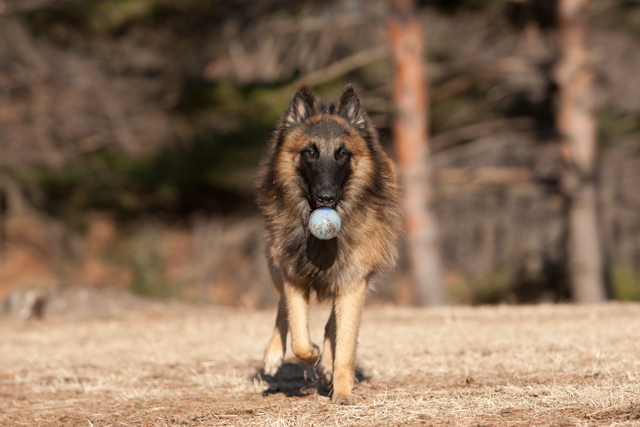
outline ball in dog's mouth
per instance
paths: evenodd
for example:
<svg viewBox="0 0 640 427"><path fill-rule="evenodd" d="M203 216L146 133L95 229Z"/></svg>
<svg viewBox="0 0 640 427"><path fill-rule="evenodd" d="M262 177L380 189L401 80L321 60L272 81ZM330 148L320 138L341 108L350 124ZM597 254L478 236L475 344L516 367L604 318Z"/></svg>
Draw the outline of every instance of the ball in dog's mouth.
<svg viewBox="0 0 640 427"><path fill-rule="evenodd" d="M323 207L312 212L309 222L309 228L312 234L317 238L323 240L330 240L337 236L341 226L341 220L339 215L334 209Z"/></svg>

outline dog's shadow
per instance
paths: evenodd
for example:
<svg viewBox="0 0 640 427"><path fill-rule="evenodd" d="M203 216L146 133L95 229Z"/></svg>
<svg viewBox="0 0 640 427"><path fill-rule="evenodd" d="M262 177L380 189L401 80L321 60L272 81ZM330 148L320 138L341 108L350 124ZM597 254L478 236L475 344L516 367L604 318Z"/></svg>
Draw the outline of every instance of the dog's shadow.
<svg viewBox="0 0 640 427"><path fill-rule="evenodd" d="M254 380L261 380L268 384L268 388L262 393L265 396L281 393L288 397L295 397L306 396L312 394L318 394L324 396L330 396L332 390L330 386L326 386L321 379L319 373L317 366L308 366L301 362L285 362L280 368L275 376L267 375L261 370L255 374ZM356 379L356 383L368 380L361 368L356 367L355 371Z"/></svg>

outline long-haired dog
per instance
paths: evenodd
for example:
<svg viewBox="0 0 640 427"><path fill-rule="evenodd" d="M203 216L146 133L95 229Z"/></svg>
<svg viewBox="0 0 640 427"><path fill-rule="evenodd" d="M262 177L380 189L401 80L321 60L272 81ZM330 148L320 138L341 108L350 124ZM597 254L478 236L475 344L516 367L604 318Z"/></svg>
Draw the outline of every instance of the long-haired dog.
<svg viewBox="0 0 640 427"><path fill-rule="evenodd" d="M359 325L368 282L375 273L394 264L397 253L397 241L402 224L397 178L394 166L380 145L376 131L363 108L353 86L348 85L335 103L326 109L307 84L302 84L279 121L260 170L257 197L257 201L266 225L268 242L268 259L274 284L281 294L274 333L267 346L264 357L264 373L274 375L283 363L287 333L291 330L293 354L310 366L318 361L322 379L328 384L333 384L332 401L337 404L353 404L354 365ZM325 330L323 353L310 339L308 321L309 298L312 291L321 299L333 298L332 311ZM308 227L311 212L320 207L335 208L341 219L342 225L338 236L329 240L320 240L311 234Z"/></svg>

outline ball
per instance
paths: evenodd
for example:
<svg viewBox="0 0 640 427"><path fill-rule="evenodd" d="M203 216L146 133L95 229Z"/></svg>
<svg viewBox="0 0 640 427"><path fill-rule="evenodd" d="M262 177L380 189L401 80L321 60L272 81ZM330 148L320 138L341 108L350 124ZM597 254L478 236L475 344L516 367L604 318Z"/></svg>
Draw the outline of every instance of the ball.
<svg viewBox="0 0 640 427"><path fill-rule="evenodd" d="M341 226L341 220L337 212L330 208L319 208L312 212L309 222L309 228L312 234L319 239L324 240L329 240L337 236Z"/></svg>

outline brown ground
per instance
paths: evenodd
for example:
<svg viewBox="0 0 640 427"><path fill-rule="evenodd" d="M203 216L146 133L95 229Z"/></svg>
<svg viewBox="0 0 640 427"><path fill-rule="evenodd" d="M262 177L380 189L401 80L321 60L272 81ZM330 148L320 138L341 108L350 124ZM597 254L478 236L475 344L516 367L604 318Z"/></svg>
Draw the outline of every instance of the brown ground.
<svg viewBox="0 0 640 427"><path fill-rule="evenodd" d="M84 315L55 315L40 321L0 320L0 425L67 426L256 426L435 425L640 425L640 304L613 303L597 307L561 306L503 306L499 307L422 309L372 306L365 311L359 342L360 381L356 388L357 406L340 408L329 404L329 389L319 385L313 372L291 358L275 378L260 375L261 356L275 317L275 311L236 311L226 308L180 304L145 303L130 305L128 310L99 317ZM327 306L312 307L312 337L318 343L328 311Z"/></svg>

